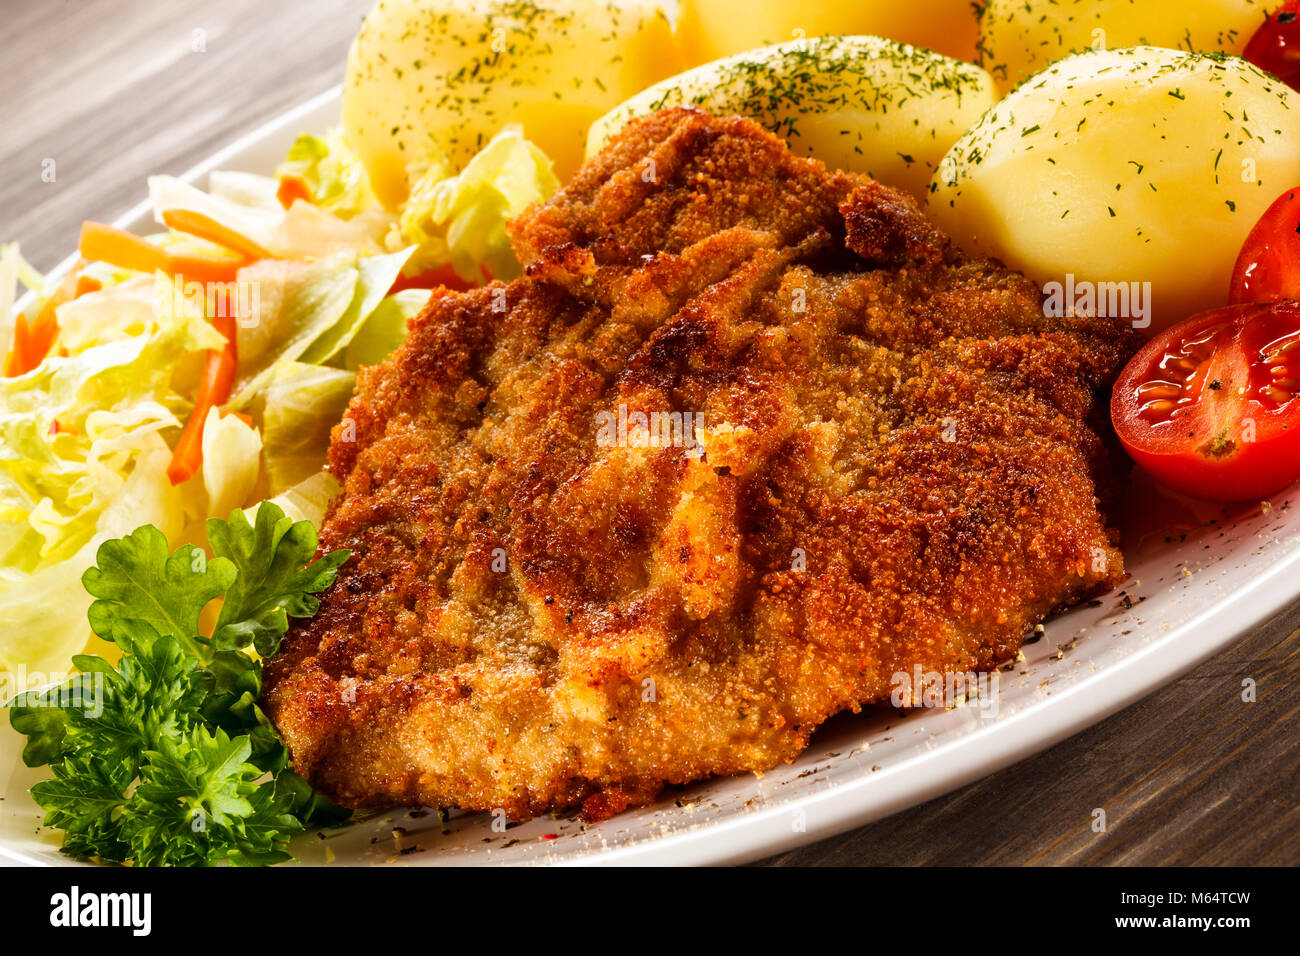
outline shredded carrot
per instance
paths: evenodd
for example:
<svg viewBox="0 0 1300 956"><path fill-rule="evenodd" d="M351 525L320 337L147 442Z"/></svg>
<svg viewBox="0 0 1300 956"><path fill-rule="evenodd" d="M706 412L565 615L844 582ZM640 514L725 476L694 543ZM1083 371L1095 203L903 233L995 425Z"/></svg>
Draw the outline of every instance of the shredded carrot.
<svg viewBox="0 0 1300 956"><path fill-rule="evenodd" d="M204 283L230 282L236 280L239 269L248 264L245 258L224 258L220 259L195 256L169 255L162 270L174 278L178 277Z"/></svg>
<svg viewBox="0 0 1300 956"><path fill-rule="evenodd" d="M194 407L180 437L167 471L168 477L173 485L182 483L197 473L203 462L202 443L204 426L210 410L228 401L235 377L237 357L235 317L230 314L213 318L213 324L226 338L226 344L222 349L208 350L205 359L205 364Z"/></svg>
<svg viewBox="0 0 1300 956"><path fill-rule="evenodd" d="M55 310L58 304L52 296L39 311L29 327L29 339L27 343L26 364L23 373L37 367L49 352L58 334L58 327Z"/></svg>
<svg viewBox="0 0 1300 956"><path fill-rule="evenodd" d="M5 357L3 371L4 377L15 377L31 370L27 366L27 356L29 352L30 333L28 320L25 314L21 313L16 317L12 333L12 343Z"/></svg>
<svg viewBox="0 0 1300 956"><path fill-rule="evenodd" d="M121 268L150 273L165 268L168 258L161 248L125 230L92 221L85 221L82 227L79 246L82 256L89 260L102 261Z"/></svg>
<svg viewBox="0 0 1300 956"><path fill-rule="evenodd" d="M220 258L169 254L158 246L125 230L87 220L82 227L80 250L85 259L102 261L123 268L146 272L162 271L173 277L181 277L203 282L229 282L235 279L239 269L250 262L245 256Z"/></svg>
<svg viewBox="0 0 1300 956"><path fill-rule="evenodd" d="M102 283L92 277L82 275L77 277L73 298L79 298L86 294L102 290Z"/></svg>
<svg viewBox="0 0 1300 956"><path fill-rule="evenodd" d="M12 345L5 358L3 373L6 378L24 374L36 368L49 353L59 332L56 311L60 305L89 291L95 291L102 287L98 281L78 274L80 262L41 307L33 319L28 320L25 314L20 314L15 322Z"/></svg>
<svg viewBox="0 0 1300 956"><path fill-rule="evenodd" d="M174 256L130 232L87 220L83 225L79 246L82 258L32 319L21 313L15 321L11 346L4 358L2 373L5 378L25 374L38 366L48 354L58 334L56 309L65 302L102 289L102 282L79 273L88 260L102 261L118 267L147 272L161 270L174 277L186 277L203 282L229 282L237 278L238 269L249 262L245 257L216 259L196 256Z"/></svg>
<svg viewBox="0 0 1300 956"><path fill-rule="evenodd" d="M238 270L252 259L267 256L260 246L203 215L182 210L170 210L162 217L169 227L215 242L239 254L237 259L175 255L125 230L89 221L83 224L80 246L82 257L141 272L162 271L174 277L186 277L203 282L227 282L236 279ZM228 401L235 377L237 358L235 317L226 314L211 320L226 339L224 348L208 350L194 408L183 430L166 473L174 485L190 479L201 468L203 430L209 411ZM15 327L15 354L21 335L25 350L32 332L23 316Z"/></svg>
<svg viewBox="0 0 1300 956"><path fill-rule="evenodd" d="M183 209L171 209L163 212L162 217L164 223L170 228L204 239L231 250L251 260L269 258L270 253L253 240L218 222L205 214Z"/></svg>
<svg viewBox="0 0 1300 956"><path fill-rule="evenodd" d="M286 176L281 178L277 194L277 198L282 206L287 210L299 199L314 204L314 195L305 181L301 177L293 176Z"/></svg>
<svg viewBox="0 0 1300 956"><path fill-rule="evenodd" d="M25 314L20 314L15 320L11 347L5 358L3 372L5 377L16 377L27 373L36 368L47 355L59 330L53 314L54 304L52 299L42 307L34 320L28 320Z"/></svg>

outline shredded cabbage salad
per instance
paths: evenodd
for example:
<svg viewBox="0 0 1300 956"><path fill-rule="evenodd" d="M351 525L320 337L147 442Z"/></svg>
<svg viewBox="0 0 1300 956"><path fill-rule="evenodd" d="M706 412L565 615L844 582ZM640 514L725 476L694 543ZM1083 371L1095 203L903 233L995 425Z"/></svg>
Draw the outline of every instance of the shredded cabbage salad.
<svg viewBox="0 0 1300 956"><path fill-rule="evenodd" d="M205 543L204 521L272 500L291 517L319 522L338 485L323 467L330 433L347 409L358 367L383 361L405 338L407 323L440 284L460 288L519 273L505 236L505 222L559 188L548 159L514 127L505 129L460 171L442 159L410 172L410 200L393 213L380 206L341 132L298 138L274 177L214 171L205 190L166 175L148 181L158 232L142 237L91 222L82 227L81 259L69 275L47 280L24 261L16 244L0 246L0 346L5 360L0 385L0 621L0 672L28 674L28 687L0 688L3 697L65 674L90 637L82 574L93 565L98 544L149 523L163 531L171 547ZM21 312L15 300L21 288L31 293Z"/></svg>

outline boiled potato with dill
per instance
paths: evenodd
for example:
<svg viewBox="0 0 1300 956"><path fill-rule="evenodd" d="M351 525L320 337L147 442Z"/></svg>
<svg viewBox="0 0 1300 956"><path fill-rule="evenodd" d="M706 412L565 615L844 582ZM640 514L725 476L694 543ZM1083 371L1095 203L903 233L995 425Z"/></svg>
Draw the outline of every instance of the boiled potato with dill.
<svg viewBox="0 0 1300 956"><path fill-rule="evenodd" d="M593 155L631 119L671 106L696 105L716 115L745 114L787 140L794 152L815 157L836 168L862 172L921 196L944 152L995 102L992 78L974 65L880 37L862 36L796 40L718 60L663 81L625 102L595 123L588 136L587 156Z"/></svg>
<svg viewBox="0 0 1300 956"><path fill-rule="evenodd" d="M1300 182L1300 101L1284 84L1239 58L1139 46L1133 49L1079 54L1057 62L1011 93L960 139L939 165L926 205L932 218L969 251L993 256L1043 282L1120 283L1148 295L1150 326L1136 310L1129 317L1151 332L1226 301L1230 272L1245 236L1278 193Z"/></svg>
<svg viewBox="0 0 1300 956"><path fill-rule="evenodd" d="M974 5L968 0L824 0L801 4L788 0L681 0L678 5L679 34L691 66L770 44L829 35L878 35L931 49L952 57L973 60L978 27Z"/></svg>
<svg viewBox="0 0 1300 956"><path fill-rule="evenodd" d="M1003 93L1057 59L1076 52L1150 45L1195 52L1241 53L1251 36L1279 0L1058 0L987 0L981 13L978 62L993 75Z"/></svg>
<svg viewBox="0 0 1300 956"><path fill-rule="evenodd" d="M595 6L580 0L381 0L366 17L350 52L341 108L345 134L367 168L376 195L391 209L406 199L409 167L428 166L444 153L458 169L508 123L522 123L525 135L551 157L562 180L578 168L589 124L629 95L682 68L669 18L657 0L610 0Z"/></svg>

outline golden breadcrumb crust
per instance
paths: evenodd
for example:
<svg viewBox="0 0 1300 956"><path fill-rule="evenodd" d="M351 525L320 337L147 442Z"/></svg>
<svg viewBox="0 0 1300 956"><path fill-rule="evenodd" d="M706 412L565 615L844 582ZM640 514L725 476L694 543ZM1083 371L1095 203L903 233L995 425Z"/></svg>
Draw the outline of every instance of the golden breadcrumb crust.
<svg viewBox="0 0 1300 956"><path fill-rule="evenodd" d="M1134 332L1106 319L1044 319L1038 287L994 262L964 258L926 221L910 198L859 176L826 170L747 120L672 109L631 124L557 196L511 225L526 277L463 293L437 292L389 361L364 371L329 455L344 488L322 526L322 546L354 552L314 619L296 625L267 672L267 702L301 772L333 799L350 806L434 804L528 815L581 803L591 819L652 799L664 784L767 768L794 758L828 716L889 697L896 671L988 669L1014 655L1028 632L1051 611L1119 582L1124 566L1099 504L1114 480L1096 423L1105 420L1099 397L1136 344ZM697 448L659 419L655 446L600 442L601 422L617 421L622 411L701 414Z"/></svg>

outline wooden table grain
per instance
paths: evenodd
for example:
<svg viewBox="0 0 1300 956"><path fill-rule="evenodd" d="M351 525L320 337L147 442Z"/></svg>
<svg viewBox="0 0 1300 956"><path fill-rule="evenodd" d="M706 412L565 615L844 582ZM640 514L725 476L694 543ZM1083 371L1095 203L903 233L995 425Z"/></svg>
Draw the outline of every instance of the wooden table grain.
<svg viewBox="0 0 1300 956"><path fill-rule="evenodd" d="M1299 864L1300 860L1300 610L1293 606L1190 674L1087 731L970 786L865 827L764 861L769 865L850 864ZM143 198L147 174L181 172L238 136L342 80L346 49L370 0L5 0L0 81L0 239L17 239L36 266L48 270L73 249L82 219L114 219ZM1093 808L1107 809L1107 832L1092 832ZM1241 701L1242 680L1257 681L1257 702Z"/></svg>

